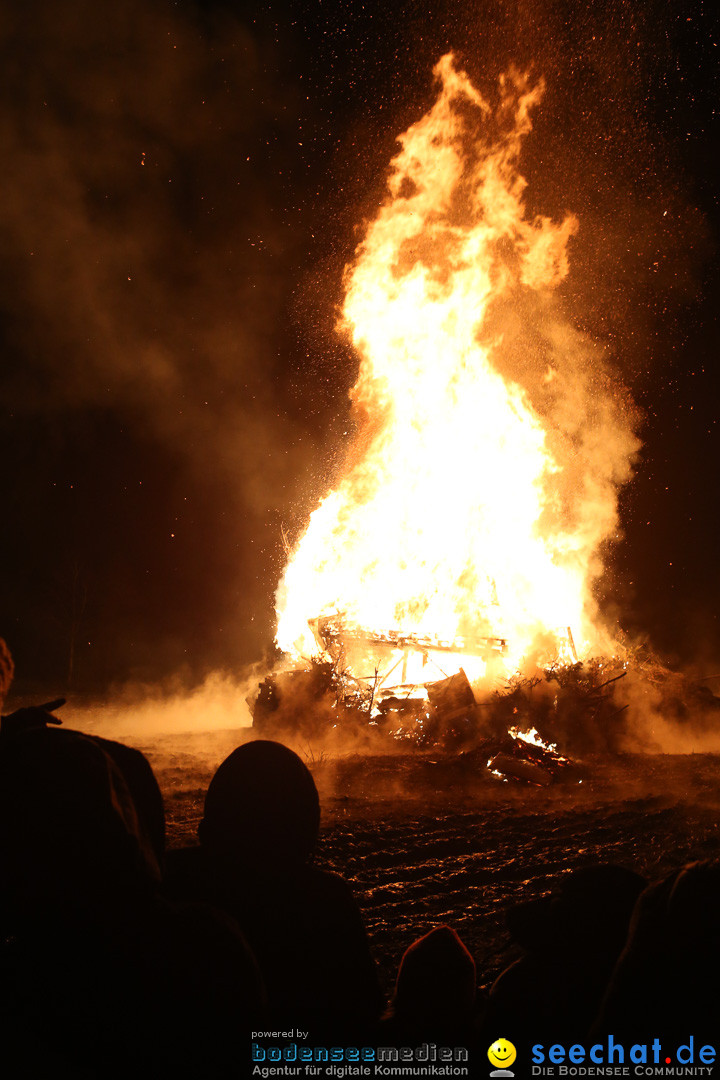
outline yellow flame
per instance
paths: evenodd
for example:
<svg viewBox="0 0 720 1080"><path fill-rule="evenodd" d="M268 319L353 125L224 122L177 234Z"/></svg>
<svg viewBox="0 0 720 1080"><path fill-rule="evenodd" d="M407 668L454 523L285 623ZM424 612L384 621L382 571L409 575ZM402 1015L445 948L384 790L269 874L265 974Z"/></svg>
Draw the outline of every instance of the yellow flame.
<svg viewBox="0 0 720 1080"><path fill-rule="evenodd" d="M549 445L560 445L518 381L501 375L503 340L482 338L488 309L508 296L552 290L568 273L567 244L578 224L571 214L559 223L527 214L518 162L522 141L531 129L530 111L542 97L543 86L515 73L500 79L500 104L495 114L448 53L434 68L441 88L433 108L399 138L401 150L392 161L387 194L347 270L342 322L360 357L359 376L351 395L361 422L343 477L316 509L289 562L278 591L278 645L289 654L310 655L319 651L307 620L337 612L349 627L436 637L450 643L490 636L508 638L512 666L543 638L571 628L578 643L587 636L588 583L598 571L597 548L615 528L615 487L607 476L591 485L603 512L568 512L566 463ZM552 387L559 383L545 357L537 382Z"/></svg>
<svg viewBox="0 0 720 1080"><path fill-rule="evenodd" d="M522 731L517 727L511 727L508 733L515 739L540 748L554 752L557 752L557 744L544 742L536 728L532 728L526 731Z"/></svg>

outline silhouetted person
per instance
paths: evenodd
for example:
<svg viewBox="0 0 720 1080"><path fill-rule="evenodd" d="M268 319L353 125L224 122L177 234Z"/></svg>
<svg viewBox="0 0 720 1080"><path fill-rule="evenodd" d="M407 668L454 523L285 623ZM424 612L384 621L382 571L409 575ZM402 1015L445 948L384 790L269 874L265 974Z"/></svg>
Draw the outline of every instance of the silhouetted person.
<svg viewBox="0 0 720 1080"><path fill-rule="evenodd" d="M486 1033L508 1031L521 1015L523 1031L530 1038L553 1030L560 1037L582 1038L588 1031L596 1015L614 965L625 943L633 907L647 882L638 873L618 866L598 865L573 871L562 878L552 897L516 906L507 913L507 925L513 938L526 953L498 977L490 992L485 1023Z"/></svg>
<svg viewBox="0 0 720 1080"><path fill-rule="evenodd" d="M345 1025L360 1027L376 1019L382 1007L375 969L358 907L346 882L339 876L314 868L309 862L318 836L320 813L318 793L309 770L295 753L279 743L260 740L240 746L220 765L208 789L203 818L197 831L201 847L168 853L168 883L174 895L210 901L236 918L257 957L274 1017L293 1026L308 1024L318 1033L325 1024L336 1033Z"/></svg>
<svg viewBox="0 0 720 1080"><path fill-rule="evenodd" d="M126 781L112 758L93 740L73 732L41 727L25 727L3 735L0 744L0 997L6 1061L21 1053L26 1075L123 1076L146 1070L212 1069L236 1056L237 1031L257 1017L263 993L254 959L236 927L207 909L170 904L158 895L159 871L154 845L137 812Z"/></svg>
<svg viewBox="0 0 720 1080"><path fill-rule="evenodd" d="M162 795L151 766L142 752L115 741L92 734L76 732L95 742L111 757L120 770L129 789L131 797L152 845L159 864L163 864L165 844L165 821ZM62 725L62 721L52 713L66 703L63 697L41 705L21 708L0 718L0 739L22 735L43 728ZM2 654L0 650L0 668L2 668Z"/></svg>
<svg viewBox="0 0 720 1080"><path fill-rule="evenodd" d="M151 844L156 858L162 869L164 863L165 845L165 819L162 795L156 778L151 766L144 754L135 748L93 734L84 736L92 739L113 761L120 771L127 785L142 826Z"/></svg>
<svg viewBox="0 0 720 1080"><path fill-rule="evenodd" d="M720 1014L720 915L720 864L716 860L690 864L648 887L640 897L634 911L627 943L618 961L595 1027L598 1032L631 1033L634 1040L659 1033L669 1040L677 1038L685 1042L690 1034L694 1034L697 1045L713 1040L717 1033Z"/></svg>
<svg viewBox="0 0 720 1080"><path fill-rule="evenodd" d="M451 1045L459 1041L466 1043L473 1035L474 1010L476 994L476 970L473 958L455 931L444 924L433 930L413 943L404 954L399 968L392 1004L382 1028L382 1036L404 1046L419 1040L431 1040Z"/></svg>

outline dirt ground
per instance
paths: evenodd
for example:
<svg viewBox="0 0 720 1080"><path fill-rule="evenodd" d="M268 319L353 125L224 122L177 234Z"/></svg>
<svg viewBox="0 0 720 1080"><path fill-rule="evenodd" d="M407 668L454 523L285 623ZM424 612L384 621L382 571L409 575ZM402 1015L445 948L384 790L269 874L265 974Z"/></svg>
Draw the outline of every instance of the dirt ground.
<svg viewBox="0 0 720 1080"><path fill-rule="evenodd" d="M401 954L414 939L443 922L454 926L476 958L480 983L487 986L515 954L504 927L504 912L514 903L548 894L554 880L573 868L601 861L625 865L653 878L687 861L720 855L720 757L716 755L630 755L585 761L582 779L543 789L495 780L485 769L461 757L410 753L330 758L315 748L298 746L314 775L320 792L323 816L317 863L341 874L353 884L387 991L391 988ZM247 729L195 735L171 735L134 741L150 757L165 798L169 847L193 844L207 785L218 763L252 733Z"/></svg>

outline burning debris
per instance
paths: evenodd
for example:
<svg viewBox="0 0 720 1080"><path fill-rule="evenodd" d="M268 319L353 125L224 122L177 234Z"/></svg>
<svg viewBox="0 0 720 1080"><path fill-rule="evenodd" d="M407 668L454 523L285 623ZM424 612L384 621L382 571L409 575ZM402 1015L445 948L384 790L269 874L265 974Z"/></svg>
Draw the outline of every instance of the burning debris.
<svg viewBox="0 0 720 1080"><path fill-rule="evenodd" d="M567 779L576 775L577 768L568 758L558 753L556 745L544 743L535 728L523 732L516 728L511 728L508 733L510 739L500 751L487 761L487 767L493 776L506 781L510 779L525 782L543 787L548 786L557 779Z"/></svg>
<svg viewBox="0 0 720 1080"><path fill-rule="evenodd" d="M444 675L443 665L448 662L483 663L492 670L492 665L507 654L507 640L499 637L483 637L443 639L436 635L412 633L395 630L371 631L349 624L343 614L312 619L308 622L320 651L338 663L366 666L374 663L376 678L381 666L385 667L379 686L390 684L391 677L399 673L399 684L407 684L410 673L421 671L426 677L432 673Z"/></svg>
<svg viewBox="0 0 720 1080"><path fill-rule="evenodd" d="M486 771L500 780L542 786L558 782L582 782L587 775L581 762L619 753L667 749L668 739L683 752L720 738L720 699L708 688L708 678L696 681L664 665L647 647L619 647L617 656L567 664L556 662L508 678L471 683L464 671L422 684L384 685L381 670L365 680L358 679L337 661L316 658L292 670L274 672L261 683L256 699L248 701L257 731L264 736L306 740L336 750L365 748L379 752L411 750L421 755L447 754L479 775Z"/></svg>
<svg viewBox="0 0 720 1080"><path fill-rule="evenodd" d="M486 768L496 777L542 786L583 776L568 755L612 749L621 728L620 720L627 706L617 704L612 690L627 673L601 661L562 666L552 665L530 677L515 676L480 702L463 669L452 676L422 684L382 686L379 674L363 683L336 662L314 659L304 668L272 674L261 683L256 700L250 703L254 726L260 734L328 741L335 730L342 739L363 739L377 749L410 746L418 751L451 752L481 771Z"/></svg>
<svg viewBox="0 0 720 1080"><path fill-rule="evenodd" d="M478 708L470 683L463 671L449 678L432 683L382 686L378 673L370 682L357 679L335 662L314 659L305 667L268 675L260 685L256 699L248 701L253 717L253 725L262 734L288 733L308 738L323 738L339 726L344 734L365 734L387 744L406 743L421 748L460 746L474 739L477 730Z"/></svg>

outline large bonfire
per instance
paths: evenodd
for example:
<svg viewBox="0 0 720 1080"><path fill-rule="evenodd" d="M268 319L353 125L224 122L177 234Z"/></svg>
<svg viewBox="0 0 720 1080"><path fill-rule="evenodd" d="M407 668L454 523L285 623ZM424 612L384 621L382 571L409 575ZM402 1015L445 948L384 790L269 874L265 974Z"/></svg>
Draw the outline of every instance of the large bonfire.
<svg viewBox="0 0 720 1080"><path fill-rule="evenodd" d="M390 166L387 194L348 267L340 330L349 333L361 363L352 398L359 423L341 478L316 509L290 557L277 596L279 648L297 664L320 655L374 686L426 684L464 670L471 680L519 671L528 663L573 663L585 655L612 652L612 643L599 618L592 587L603 570L602 551L617 533L617 491L628 476L637 445L622 390L611 378L602 354L563 316L554 292L569 272L568 246L579 225L572 213L557 221L529 212L518 159L545 87L514 70L501 78L493 108L448 53L434 68L441 89L431 110L399 138L400 149Z"/></svg>
<svg viewBox="0 0 720 1080"><path fill-rule="evenodd" d="M342 326L351 333L361 363L352 397L361 420L343 477L316 509L291 558L278 591L278 645L291 656L310 655L318 649L311 625L319 616L339 616L347 628L449 642L494 638L507 642L507 663L514 668L539 642L566 641L569 627L579 650L601 637L591 586L602 569L598 551L617 531L617 485L627 478L635 441L598 357L589 365L587 344L578 339L574 365L558 326L543 329L545 340L534 356L507 357L501 323L488 330L492 310L524 293L548 294L568 273L567 244L579 226L572 214L559 223L527 212L518 158L544 87L514 72L500 80L500 102L494 112L448 53L435 68L441 91L431 111L399 138L401 149L391 164L387 195L348 268Z"/></svg>

